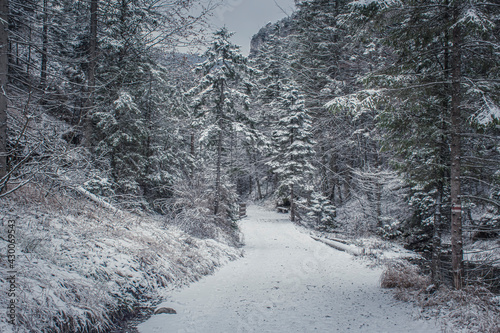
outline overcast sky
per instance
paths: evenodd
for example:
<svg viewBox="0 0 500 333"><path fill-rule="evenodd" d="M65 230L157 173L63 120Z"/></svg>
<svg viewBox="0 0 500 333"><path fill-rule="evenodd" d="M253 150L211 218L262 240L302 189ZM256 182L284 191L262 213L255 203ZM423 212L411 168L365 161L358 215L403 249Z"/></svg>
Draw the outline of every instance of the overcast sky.
<svg viewBox="0 0 500 333"><path fill-rule="evenodd" d="M221 27L225 25L229 30L237 33L233 37L233 42L241 46L242 54L248 55L252 36L258 32L260 28L271 22L275 22L291 14L295 10L294 0L225 0L225 5L220 7L214 12L213 23L216 27Z"/></svg>

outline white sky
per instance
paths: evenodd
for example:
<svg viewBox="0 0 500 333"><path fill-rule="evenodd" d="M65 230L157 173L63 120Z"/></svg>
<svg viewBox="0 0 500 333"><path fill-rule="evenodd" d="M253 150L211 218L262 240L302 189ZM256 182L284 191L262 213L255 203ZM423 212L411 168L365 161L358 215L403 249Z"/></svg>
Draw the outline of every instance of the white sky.
<svg viewBox="0 0 500 333"><path fill-rule="evenodd" d="M212 21L213 25L219 28L225 25L229 31L236 32L232 39L235 44L241 45L242 54L248 55L252 36L258 32L260 28L271 22L275 22L291 14L295 10L294 0L225 0L225 4L219 8L215 10Z"/></svg>

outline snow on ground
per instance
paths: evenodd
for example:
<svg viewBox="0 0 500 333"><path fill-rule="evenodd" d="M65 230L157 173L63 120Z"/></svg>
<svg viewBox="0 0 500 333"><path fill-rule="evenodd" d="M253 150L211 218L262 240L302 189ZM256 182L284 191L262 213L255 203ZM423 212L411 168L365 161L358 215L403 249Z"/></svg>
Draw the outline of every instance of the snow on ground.
<svg viewBox="0 0 500 333"><path fill-rule="evenodd" d="M287 332L423 332L427 333L441 332L434 321L416 320L419 310L406 303L395 301L390 291L384 291L379 286L381 268L370 268L360 260L354 260L351 255L334 249L320 242L315 241L288 220L285 215L267 211L254 205L247 209L248 216L239 223L245 238L245 258L229 263L214 275L205 278L189 287L171 292L167 301L159 306L175 308L177 314L163 314L155 315L137 327L141 333L196 332L204 333L219 332L270 332L274 333Z"/></svg>
<svg viewBox="0 0 500 333"><path fill-rule="evenodd" d="M77 196L48 196L27 185L9 198L0 200L0 290L6 295L8 273L11 269L4 258L7 253L7 221L12 220L15 224L16 245L15 270L15 297L0 297L0 307L4 315L0 316L0 332L74 332L87 329L106 331L112 326L112 316L120 316L138 305L148 306L153 294L156 298L160 292L191 283L204 275L213 273L215 268L240 257L241 250L213 240L195 238L174 227L167 225L161 217L146 214L140 215L99 207L93 202ZM10 299L16 302L16 327L7 323L6 309Z"/></svg>

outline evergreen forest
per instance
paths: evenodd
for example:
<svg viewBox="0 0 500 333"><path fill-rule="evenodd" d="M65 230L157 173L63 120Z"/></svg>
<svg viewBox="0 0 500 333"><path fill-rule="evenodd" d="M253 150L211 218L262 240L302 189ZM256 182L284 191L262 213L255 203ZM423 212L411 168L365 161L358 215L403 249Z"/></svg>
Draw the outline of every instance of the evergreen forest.
<svg viewBox="0 0 500 333"><path fill-rule="evenodd" d="M248 57L230 40L234 33L223 27L210 33L209 17L222 4L215 0L0 0L0 218L6 231L8 221L17 220L17 257L50 258L64 250L51 234L68 232L66 223L89 229L76 238L84 240L92 233L114 232L116 239L134 232L138 220L151 222L151 238L146 243L157 246L136 262L153 279L130 286L118 283L103 302L111 312L93 303L91 312L80 312L77 302L93 302L84 295L58 297L71 304L71 310L58 312L56 305L35 305L29 296L21 299L20 312L16 318L29 332L105 332L111 322L131 313L136 301L147 291L185 281L177 277L188 274L193 282L225 262L217 259L200 266L190 264L206 252L235 259L242 242L238 226L242 204L257 203L288 214L291 221L319 235L327 235L353 243L367 237L400 245L421 255L420 267L436 289L443 286L456 291L479 285L494 294L500 291L500 3L492 0L296 0L296 12L255 32ZM179 272L162 271L157 253L166 245L200 253L178 254ZM108 273L65 261L47 260L48 270L86 271L85 278L95 281ZM154 234L175 226L175 237L158 239ZM2 258L10 238L1 230ZM81 248L106 247L82 240ZM106 244L116 252L125 244L118 242ZM31 269L30 281L45 281ZM19 282L20 294L31 292ZM128 295L116 301L111 298L120 293ZM58 283L66 288L64 273ZM180 51L197 46L199 51Z"/></svg>

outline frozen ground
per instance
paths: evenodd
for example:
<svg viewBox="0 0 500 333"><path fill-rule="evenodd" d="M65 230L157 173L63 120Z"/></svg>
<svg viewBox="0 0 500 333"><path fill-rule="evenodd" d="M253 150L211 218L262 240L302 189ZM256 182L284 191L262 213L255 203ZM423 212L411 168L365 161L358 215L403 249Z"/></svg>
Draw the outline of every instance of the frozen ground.
<svg viewBox="0 0 500 333"><path fill-rule="evenodd" d="M107 332L112 327L113 315L120 319L138 305L149 307L152 297L198 280L203 276L214 272L216 268L241 257L241 250L215 240L195 238L173 226L166 224L163 217L150 214L138 214L97 206L94 200L87 200L88 196L80 197L75 193L61 194L57 190L51 195L29 184L9 197L0 199L0 333L90 332L96 331ZM15 223L15 261L10 263L6 260L8 220ZM16 325L7 324L6 310L11 301L15 302ZM7 290L12 288L6 279L15 269L15 292L7 294Z"/></svg>
<svg viewBox="0 0 500 333"><path fill-rule="evenodd" d="M395 301L390 292L382 290L379 286L380 268L369 268L362 260L354 260L351 255L335 250L303 233L287 219L286 215L266 211L256 206L249 206L247 217L240 222L246 245L244 258L228 264L214 275L205 278L189 287L172 292L167 302L160 305L174 308L178 314L164 314L156 315L138 326L140 333L177 332L221 333L226 332L270 332L274 333L307 332L409 332L441 332L435 321L415 320L419 310L408 304Z"/></svg>

